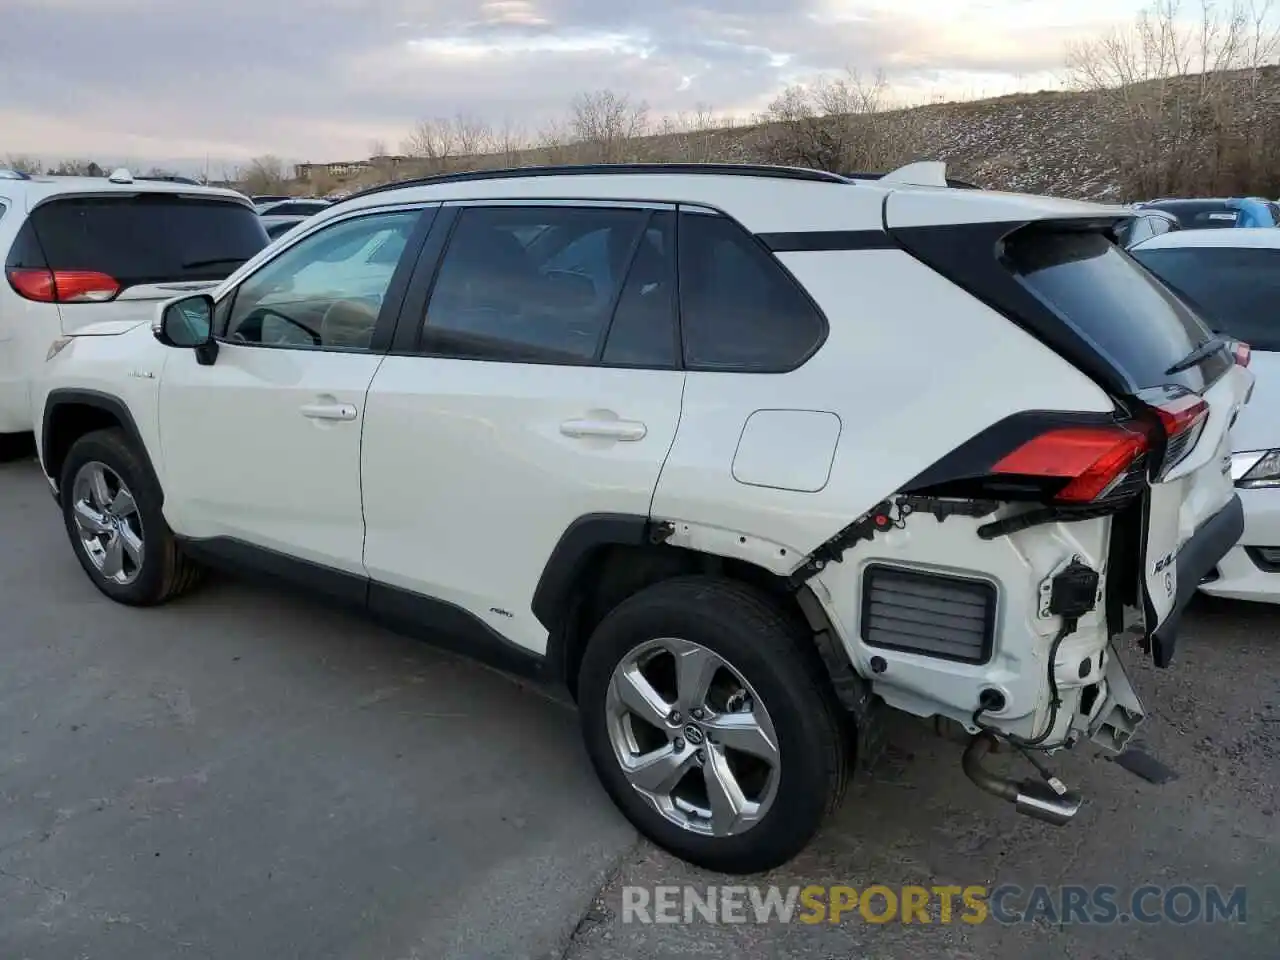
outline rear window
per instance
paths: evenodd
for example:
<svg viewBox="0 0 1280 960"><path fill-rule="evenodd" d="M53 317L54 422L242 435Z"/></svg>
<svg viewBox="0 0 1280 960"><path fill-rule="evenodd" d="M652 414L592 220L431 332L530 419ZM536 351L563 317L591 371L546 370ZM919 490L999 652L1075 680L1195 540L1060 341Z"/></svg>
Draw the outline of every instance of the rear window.
<svg viewBox="0 0 1280 960"><path fill-rule="evenodd" d="M1184 228L1200 229L1221 228L1232 228L1238 225L1241 217L1241 209L1221 201L1182 201L1162 203L1155 207L1176 216Z"/></svg>
<svg viewBox="0 0 1280 960"><path fill-rule="evenodd" d="M124 287L157 282L221 280L267 245L268 237L255 211L246 205L229 201L185 198L172 194L146 194L131 196L102 196L55 199L38 206L28 219L48 269L93 271L108 274Z"/></svg>
<svg viewBox="0 0 1280 960"><path fill-rule="evenodd" d="M1215 332L1240 339L1261 350L1280 351L1280 249L1196 248L1135 250L1134 257L1192 304Z"/></svg>
<svg viewBox="0 0 1280 960"><path fill-rule="evenodd" d="M1213 355L1194 368L1173 375L1165 372L1213 334L1192 309L1100 232L1031 230L1016 233L1005 243L1004 260L1024 286L1138 386L1145 388L1173 382L1199 392L1229 369L1231 360L1222 353Z"/></svg>

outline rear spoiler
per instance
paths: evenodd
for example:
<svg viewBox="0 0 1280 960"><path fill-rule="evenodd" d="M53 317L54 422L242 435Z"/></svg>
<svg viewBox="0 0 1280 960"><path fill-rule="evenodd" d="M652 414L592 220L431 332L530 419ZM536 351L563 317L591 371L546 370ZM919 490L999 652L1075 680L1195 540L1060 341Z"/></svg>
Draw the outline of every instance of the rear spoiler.
<svg viewBox="0 0 1280 960"><path fill-rule="evenodd" d="M851 180L875 180L891 183L916 186L947 187L957 189L983 189L970 182L946 176L946 163L939 161L921 161L898 168L888 173L856 172L845 172L840 175Z"/></svg>

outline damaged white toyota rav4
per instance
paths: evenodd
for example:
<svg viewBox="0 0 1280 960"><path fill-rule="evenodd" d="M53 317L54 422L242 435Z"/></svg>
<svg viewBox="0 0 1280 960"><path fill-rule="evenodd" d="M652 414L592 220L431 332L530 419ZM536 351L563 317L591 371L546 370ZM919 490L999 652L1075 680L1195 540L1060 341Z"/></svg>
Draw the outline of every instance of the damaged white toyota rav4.
<svg viewBox="0 0 1280 960"><path fill-rule="evenodd" d="M937 165L916 165L876 181L764 166L637 165L493 171L396 184L335 204L240 268L213 292L171 301L148 317L56 341L36 390L40 453L78 560L101 592L123 604L159 604L192 586L205 565L226 565L293 583L506 669L567 686L577 703L588 752L609 795L644 834L689 861L734 873L773 867L798 853L839 799L852 761L873 760L884 706L960 725L974 737L961 762L975 784L1052 823L1070 820L1081 800L1054 776L1009 781L983 768L983 754L998 740L1035 755L1088 739L1119 751L1144 715L1120 661L1126 652L1169 664L1182 607L1241 532L1242 516L1229 473L1228 429L1251 390L1252 376L1188 308L1112 243L1115 208L946 187Z"/></svg>

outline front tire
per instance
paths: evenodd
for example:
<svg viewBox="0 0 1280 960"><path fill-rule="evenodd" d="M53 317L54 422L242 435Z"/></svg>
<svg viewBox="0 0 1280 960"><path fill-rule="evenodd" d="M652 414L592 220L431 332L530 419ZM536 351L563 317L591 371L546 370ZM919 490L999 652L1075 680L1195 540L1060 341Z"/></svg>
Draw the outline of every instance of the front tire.
<svg viewBox="0 0 1280 960"><path fill-rule="evenodd" d="M578 701L585 744L600 779L617 806L645 836L677 856L702 867L735 874L762 872L787 862L805 846L841 799L846 780L847 744L842 716L816 654L800 627L758 591L731 581L699 576L666 580L638 592L609 613L592 634L579 671Z"/></svg>
<svg viewBox="0 0 1280 960"><path fill-rule="evenodd" d="M86 433L73 444L62 467L60 487L65 526L76 557L97 589L119 603L142 606L162 603L194 586L202 571L183 555L161 511L162 496L158 483L121 430L109 429Z"/></svg>

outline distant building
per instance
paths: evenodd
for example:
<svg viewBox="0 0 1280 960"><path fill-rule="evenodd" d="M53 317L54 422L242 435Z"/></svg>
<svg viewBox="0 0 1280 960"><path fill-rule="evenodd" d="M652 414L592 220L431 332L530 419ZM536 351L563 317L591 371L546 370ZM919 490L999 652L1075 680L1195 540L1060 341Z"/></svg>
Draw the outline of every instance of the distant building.
<svg viewBox="0 0 1280 960"><path fill-rule="evenodd" d="M328 163L297 163L294 168L294 176L297 181L310 182L320 173L336 179L342 179L374 169L381 170L396 170L412 158L400 155L384 155L356 161L343 161Z"/></svg>

